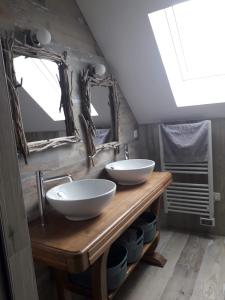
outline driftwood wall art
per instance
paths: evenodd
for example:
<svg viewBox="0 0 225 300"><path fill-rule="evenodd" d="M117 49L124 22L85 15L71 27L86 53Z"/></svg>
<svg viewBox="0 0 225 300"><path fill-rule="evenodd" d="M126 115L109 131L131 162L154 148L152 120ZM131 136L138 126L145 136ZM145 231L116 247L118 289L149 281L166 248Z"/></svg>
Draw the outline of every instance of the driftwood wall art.
<svg viewBox="0 0 225 300"><path fill-rule="evenodd" d="M68 67L66 63L66 52L60 55L42 48L37 48L21 42L15 39L12 34L1 37L1 42L5 67L5 71L7 80L13 120L18 153L24 157L26 163L29 153L42 151L46 149L53 148L63 145L79 141L79 135L75 125L72 107L71 94L69 85L68 72L67 74ZM35 142L27 143L23 125L17 88L22 86L22 81L19 85L16 79L13 61L13 57L22 55L21 56L50 60L54 62L58 65L59 75L59 83L61 90L61 97L60 110L64 109L66 131L67 137L53 139Z"/></svg>
<svg viewBox="0 0 225 300"><path fill-rule="evenodd" d="M105 149L110 148L115 148L119 141L119 103L117 91L117 85L116 81L109 76L104 78L96 76L93 66L89 66L84 70L80 73L79 82L81 98L81 112L80 117L81 123L85 137L88 156L93 163L93 157L99 152ZM105 87L109 89L109 101L111 114L112 128L112 138L113 142L105 144L95 147L93 138L95 137L96 129L93 121L91 115L91 86L100 86Z"/></svg>

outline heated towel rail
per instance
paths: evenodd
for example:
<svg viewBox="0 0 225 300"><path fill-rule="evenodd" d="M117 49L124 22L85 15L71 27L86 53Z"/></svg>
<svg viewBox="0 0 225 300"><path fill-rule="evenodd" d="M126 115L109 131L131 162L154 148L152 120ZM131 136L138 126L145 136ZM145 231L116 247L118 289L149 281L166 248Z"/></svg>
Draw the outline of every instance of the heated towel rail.
<svg viewBox="0 0 225 300"><path fill-rule="evenodd" d="M169 186L164 194L164 209L165 213L171 212L176 213L182 213L196 215L200 216L200 224L207 226L215 226L214 209L214 201L213 178L212 148L211 122L209 120L208 141L208 162L182 163L173 163L165 162L164 155L163 140L161 131L161 127L159 124L159 135L160 153L161 167L162 171L170 171L177 178L182 177L182 175L188 176L189 180L191 178L190 182L183 182L177 179ZM202 174L207 178L207 183L199 183ZM197 182L194 181L197 177Z"/></svg>

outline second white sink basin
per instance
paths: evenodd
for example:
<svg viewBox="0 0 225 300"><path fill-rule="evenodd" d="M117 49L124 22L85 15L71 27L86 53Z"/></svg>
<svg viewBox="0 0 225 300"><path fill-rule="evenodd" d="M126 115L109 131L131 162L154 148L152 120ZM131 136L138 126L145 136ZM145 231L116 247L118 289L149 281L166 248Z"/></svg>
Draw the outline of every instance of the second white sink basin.
<svg viewBox="0 0 225 300"><path fill-rule="evenodd" d="M116 184L110 180L100 179L85 179L83 180L75 181L57 186L51 189L47 192L46 197L51 205L59 212L63 214L67 219L74 221L91 219L99 215L103 209L111 200L115 194L116 190Z"/></svg>
<svg viewBox="0 0 225 300"><path fill-rule="evenodd" d="M126 160L123 160L110 163L105 166L105 168L109 175L119 183L119 184L124 185L133 185L141 183L146 181L150 173L154 170L155 164L155 162L151 160L141 159L130 159Z"/></svg>

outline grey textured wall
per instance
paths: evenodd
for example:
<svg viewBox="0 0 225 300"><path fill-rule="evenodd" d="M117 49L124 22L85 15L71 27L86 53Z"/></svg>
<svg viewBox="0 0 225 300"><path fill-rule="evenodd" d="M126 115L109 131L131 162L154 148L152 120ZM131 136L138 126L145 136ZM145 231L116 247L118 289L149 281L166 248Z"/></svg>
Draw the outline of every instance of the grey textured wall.
<svg viewBox="0 0 225 300"><path fill-rule="evenodd" d="M215 202L215 214L216 226L211 228L200 226L199 221L199 217L189 215L174 213L165 214L162 208L161 213L161 225L164 227L169 227L174 228L180 230L185 230L201 232L208 232L214 234L221 235L225 235L225 164L225 119L213 119L212 122L212 134L213 156L214 180L214 191L221 193L221 202ZM141 125L139 130L140 132L141 156L147 158L152 159L156 161L156 168L160 171L160 156L159 147L158 124L151 124L149 125Z"/></svg>
<svg viewBox="0 0 225 300"><path fill-rule="evenodd" d="M110 74L110 71L105 60L100 51L74 0L66 0L62 1L58 0L35 1L29 0L1 0L0 5L0 23L1 31L8 30L14 30L16 26L25 29L45 27L52 33L52 42L49 48L60 53L66 49L68 52L68 57L69 71L73 71L73 90L72 92L74 115L78 129L81 132L78 119L80 104L79 88L77 82L77 75L80 70L90 63L105 63ZM112 149L99 153L95 159L95 167L88 170L86 160L86 151L83 141L72 146L68 146L36 154L30 155L29 164L25 165L21 159L20 164L20 169L25 205L29 220L37 215L37 197L34 172L39 169L44 170L48 170L49 175L55 175L63 173L71 173L75 179L86 177L95 177L99 176L104 168L105 164L115 159L120 159L123 155L122 151L116 158ZM126 101L119 90L120 108L120 125L119 134L121 143L129 142L131 158L138 156L138 141L133 141L133 130L138 127L136 121ZM36 272L41 299L49 299L54 297L52 287L49 283L49 274L44 267L36 266ZM39 5L39 3L46 3L46 6Z"/></svg>

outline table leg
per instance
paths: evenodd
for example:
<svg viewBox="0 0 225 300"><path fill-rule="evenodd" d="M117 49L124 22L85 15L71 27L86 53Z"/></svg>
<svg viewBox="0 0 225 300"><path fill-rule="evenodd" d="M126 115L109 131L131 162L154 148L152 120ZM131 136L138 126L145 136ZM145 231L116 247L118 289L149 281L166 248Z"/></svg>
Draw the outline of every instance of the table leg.
<svg viewBox="0 0 225 300"><path fill-rule="evenodd" d="M157 266L160 267L164 267L164 265L165 265L167 261L166 258L159 253L157 252L153 252L153 253L149 255L147 254L144 255L143 260L145 262L151 265Z"/></svg>
<svg viewBox="0 0 225 300"><path fill-rule="evenodd" d="M57 294L58 300L66 300L64 292L64 284L66 280L67 273L59 270L54 269L53 272L54 277L56 285Z"/></svg>
<svg viewBox="0 0 225 300"><path fill-rule="evenodd" d="M148 250L142 259L148 264L160 267L164 267L167 261L162 255L155 251L160 239L160 234L159 234L157 239L154 242L149 252ZM161 195L151 206L151 211L156 215L158 219L157 226L157 230L160 230L159 214L160 210L160 201L162 197Z"/></svg>
<svg viewBox="0 0 225 300"><path fill-rule="evenodd" d="M92 299L95 300L106 300L108 299L107 280L107 260L109 249L93 264L91 268L91 272L92 292Z"/></svg>
<svg viewBox="0 0 225 300"><path fill-rule="evenodd" d="M161 196L156 200L154 201L150 208L150 209L155 215L159 220L160 204L161 201L162 197L163 196ZM159 225L159 221L158 222L158 227Z"/></svg>

